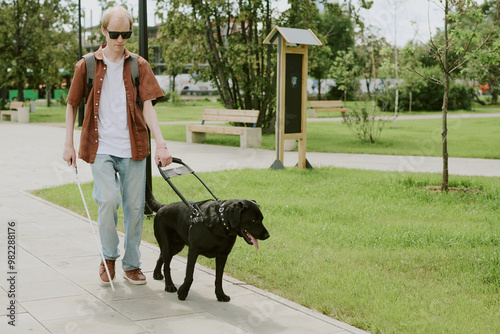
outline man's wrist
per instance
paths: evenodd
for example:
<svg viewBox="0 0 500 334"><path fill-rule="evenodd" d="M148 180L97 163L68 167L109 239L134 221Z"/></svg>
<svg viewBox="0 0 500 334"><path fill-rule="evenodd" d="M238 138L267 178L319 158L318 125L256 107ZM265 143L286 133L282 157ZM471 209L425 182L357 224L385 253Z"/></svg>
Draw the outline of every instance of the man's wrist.
<svg viewBox="0 0 500 334"><path fill-rule="evenodd" d="M166 141L162 141L164 142L157 143L156 146L157 149L167 149Z"/></svg>

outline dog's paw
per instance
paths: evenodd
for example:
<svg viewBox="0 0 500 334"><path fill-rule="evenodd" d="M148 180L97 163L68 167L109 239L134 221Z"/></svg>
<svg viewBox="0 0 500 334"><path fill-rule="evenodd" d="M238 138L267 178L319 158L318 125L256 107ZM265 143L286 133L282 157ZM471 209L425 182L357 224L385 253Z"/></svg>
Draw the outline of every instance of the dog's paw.
<svg viewBox="0 0 500 334"><path fill-rule="evenodd" d="M217 293L216 296L217 296L217 300L221 302L228 302L232 299L229 296L223 293Z"/></svg>
<svg viewBox="0 0 500 334"><path fill-rule="evenodd" d="M183 301L184 300L186 299L189 291L183 284L178 290L177 292L178 296L178 299Z"/></svg>
<svg viewBox="0 0 500 334"><path fill-rule="evenodd" d="M155 273L153 273L153 278L156 280L163 280L164 276L160 273L153 272Z"/></svg>
<svg viewBox="0 0 500 334"><path fill-rule="evenodd" d="M165 291L171 293L173 293L177 291L177 287L176 289L175 285L166 285L165 287Z"/></svg>

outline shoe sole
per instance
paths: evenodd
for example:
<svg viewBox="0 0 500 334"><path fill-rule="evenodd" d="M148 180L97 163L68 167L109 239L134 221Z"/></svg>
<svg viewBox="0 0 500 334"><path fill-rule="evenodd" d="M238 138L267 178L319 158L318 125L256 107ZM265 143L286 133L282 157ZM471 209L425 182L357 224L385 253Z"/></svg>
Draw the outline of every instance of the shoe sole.
<svg viewBox="0 0 500 334"><path fill-rule="evenodd" d="M147 284L147 280L140 281L136 281L131 279L127 277L125 273L124 272L123 278L127 280L130 283L136 285L143 285Z"/></svg>
<svg viewBox="0 0 500 334"><path fill-rule="evenodd" d="M99 275L99 279L103 285L111 285L111 282L108 281L108 282L103 281ZM115 282L116 276L115 274L115 276L112 280L113 284Z"/></svg>

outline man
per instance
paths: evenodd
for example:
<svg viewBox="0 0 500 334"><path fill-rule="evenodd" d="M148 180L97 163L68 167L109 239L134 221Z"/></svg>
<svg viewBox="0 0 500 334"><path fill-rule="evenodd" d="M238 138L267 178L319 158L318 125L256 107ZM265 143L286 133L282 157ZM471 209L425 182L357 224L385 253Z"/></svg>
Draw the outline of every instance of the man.
<svg viewBox="0 0 500 334"><path fill-rule="evenodd" d="M76 166L76 154L73 141L74 125L78 106L85 95L89 93L82 129L78 157L91 164L94 181L93 197L98 205L98 223L103 253L110 272L109 278L102 261L99 268L100 279L105 285L115 278L115 261L120 256L118 248L119 238L116 230L117 220L117 210L121 204L123 209L125 237L122 264L125 279L132 284L146 284L146 278L140 268L140 252L139 247L141 242L145 199L146 167L146 158L149 154L149 139L147 127L151 130L156 142L155 162L167 167L172 161L172 157L161 134L156 113L153 105L162 98L163 94L149 65L145 59L138 57L139 75L139 92L143 105L142 110L136 100L137 92L136 87L132 81L129 59L131 55L125 46L132 31L133 18L123 7L118 6L110 9L103 15L101 30L106 39L106 44L101 46L94 54L96 60L94 82L90 92L86 92L86 64L82 58L75 66L75 73L67 98L66 123L66 138L63 158L69 165Z"/></svg>

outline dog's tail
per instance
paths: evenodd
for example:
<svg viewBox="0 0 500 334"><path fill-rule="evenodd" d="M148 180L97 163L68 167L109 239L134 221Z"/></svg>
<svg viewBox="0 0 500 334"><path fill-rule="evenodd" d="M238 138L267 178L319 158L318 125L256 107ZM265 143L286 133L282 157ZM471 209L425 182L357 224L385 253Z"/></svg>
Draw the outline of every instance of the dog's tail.
<svg viewBox="0 0 500 334"><path fill-rule="evenodd" d="M152 211L157 212L165 205L157 200L156 199L153 194L151 190L151 187L148 181L146 184L146 204Z"/></svg>

